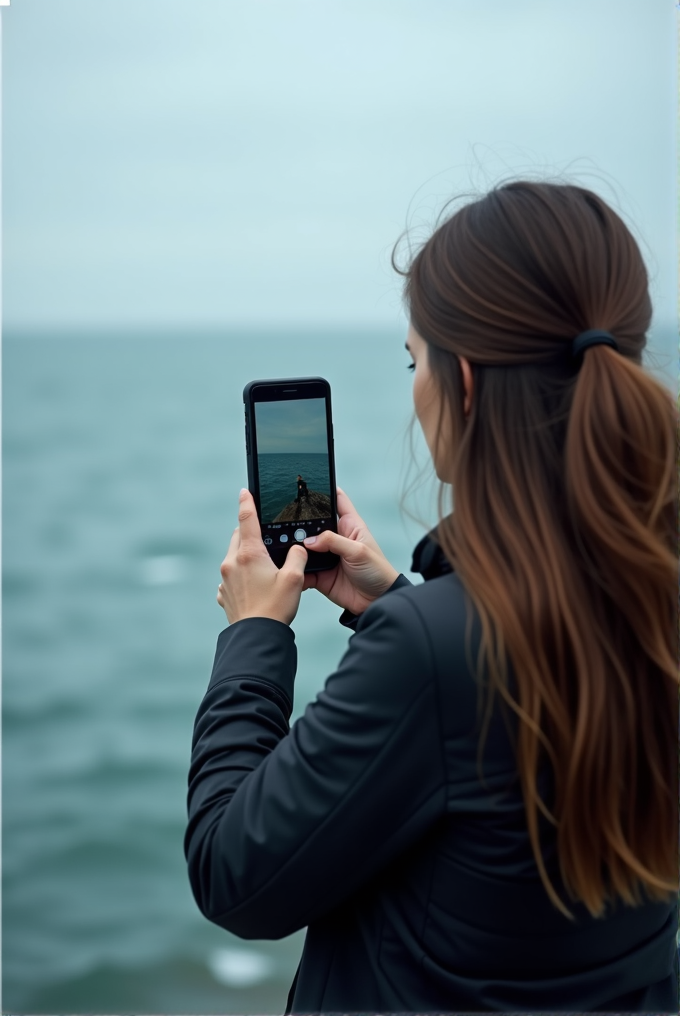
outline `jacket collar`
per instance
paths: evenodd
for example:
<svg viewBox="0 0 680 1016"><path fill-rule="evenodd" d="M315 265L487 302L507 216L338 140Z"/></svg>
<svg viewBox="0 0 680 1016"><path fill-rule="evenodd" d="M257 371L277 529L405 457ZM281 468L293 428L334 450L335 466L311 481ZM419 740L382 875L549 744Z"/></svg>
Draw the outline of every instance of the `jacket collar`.
<svg viewBox="0 0 680 1016"><path fill-rule="evenodd" d="M411 571L422 575L425 581L450 573L454 570L436 541L436 527L419 541L414 549L412 558Z"/></svg>

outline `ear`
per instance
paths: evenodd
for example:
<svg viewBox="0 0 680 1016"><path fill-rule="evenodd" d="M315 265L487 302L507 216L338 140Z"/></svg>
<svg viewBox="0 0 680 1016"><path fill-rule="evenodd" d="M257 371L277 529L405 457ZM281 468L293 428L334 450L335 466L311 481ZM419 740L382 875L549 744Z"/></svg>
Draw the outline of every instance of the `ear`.
<svg viewBox="0 0 680 1016"><path fill-rule="evenodd" d="M464 414L467 419L471 408L473 395L473 377L471 367L469 362L464 356L458 356L462 374L465 393L464 406Z"/></svg>

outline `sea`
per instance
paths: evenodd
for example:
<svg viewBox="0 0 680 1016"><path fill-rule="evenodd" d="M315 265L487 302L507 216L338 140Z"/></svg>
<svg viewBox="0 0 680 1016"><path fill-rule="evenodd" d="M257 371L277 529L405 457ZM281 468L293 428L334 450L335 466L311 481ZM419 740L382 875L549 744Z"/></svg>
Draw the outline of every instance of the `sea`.
<svg viewBox="0 0 680 1016"><path fill-rule="evenodd" d="M3 521L2 858L3 862L2 1011L20 1013L282 1013L301 952L305 929L282 941L243 941L203 919L190 892L182 846L186 820L186 787L194 719L210 675L217 637L227 621L216 600L221 564L237 519L239 489L247 484L242 390L254 378L322 376L331 384L338 481L396 567L408 573L412 546L427 528L400 509L400 496L427 458L410 466L411 379L401 323L390 329L235 330L202 334L149 332L10 335L3 339ZM314 590L304 592L294 625L299 657L293 719L312 701L345 652L349 632L337 622L341 610Z"/></svg>
<svg viewBox="0 0 680 1016"><path fill-rule="evenodd" d="M301 475L307 486L309 492L316 492L330 497L330 482L328 453L267 453L258 455L258 463L260 486L261 516L264 522L273 521L279 513L297 497L297 476Z"/></svg>
<svg viewBox="0 0 680 1016"><path fill-rule="evenodd" d="M193 333L162 330L4 335L3 348L2 1012L43 1014L282 1013L300 955L305 929L281 941L243 941L203 919L188 884L182 845L186 821L186 788L194 718L210 677L216 640L227 621L216 600L219 569L237 519L239 488L247 484L242 391L248 380L324 376L331 384L338 481L395 567L409 575L412 546L436 520L436 484L413 416L404 324L396 318L392 328L330 327L259 330L245 327ZM346 650L348 633L338 622L340 611L315 590L307 590L293 625L299 655L293 722L316 696ZM669 332L659 343L657 362L672 388L675 382L674 336Z"/></svg>

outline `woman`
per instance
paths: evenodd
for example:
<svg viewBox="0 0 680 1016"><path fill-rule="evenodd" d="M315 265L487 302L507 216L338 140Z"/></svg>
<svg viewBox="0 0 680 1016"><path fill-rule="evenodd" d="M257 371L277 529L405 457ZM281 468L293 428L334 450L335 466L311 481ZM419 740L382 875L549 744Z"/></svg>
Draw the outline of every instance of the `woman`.
<svg viewBox="0 0 680 1016"><path fill-rule="evenodd" d="M212 679L197 717L191 766L186 851L195 899L206 917L244 938L278 938L308 925L303 955L289 1001L292 1011L677 1011L678 765L676 417L671 397L640 365L651 312L644 262L625 224L598 196L578 187L515 182L465 206L436 230L405 271L415 406L439 479L453 490L456 510L446 513L442 495L438 528L417 547L413 565L427 580L414 587L387 562L347 497L339 490L339 530L304 542L341 557L336 571L304 576L305 549L295 546L278 572L262 545L252 497L244 490L217 597L231 625L219 636ZM324 690L289 732L296 658L292 623L303 588L315 587L346 611L341 619L357 632Z"/></svg>

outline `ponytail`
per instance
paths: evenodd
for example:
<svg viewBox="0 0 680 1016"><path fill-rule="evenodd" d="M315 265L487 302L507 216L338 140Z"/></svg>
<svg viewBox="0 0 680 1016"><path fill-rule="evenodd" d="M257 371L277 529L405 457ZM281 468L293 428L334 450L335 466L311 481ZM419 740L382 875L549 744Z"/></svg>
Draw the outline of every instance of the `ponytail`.
<svg viewBox="0 0 680 1016"><path fill-rule="evenodd" d="M677 500L677 416L670 393L638 366L603 346L586 353L574 390L565 443L565 485L569 516L586 580L602 591L592 598L592 634L583 644L582 690L574 718L573 739L563 778L563 809L558 846L567 880L591 908L596 910L602 887L600 863L605 861L611 891L629 903L639 902L638 883L656 900L678 891L677 812L678 803ZM590 852L579 851L579 826L589 828Z"/></svg>

